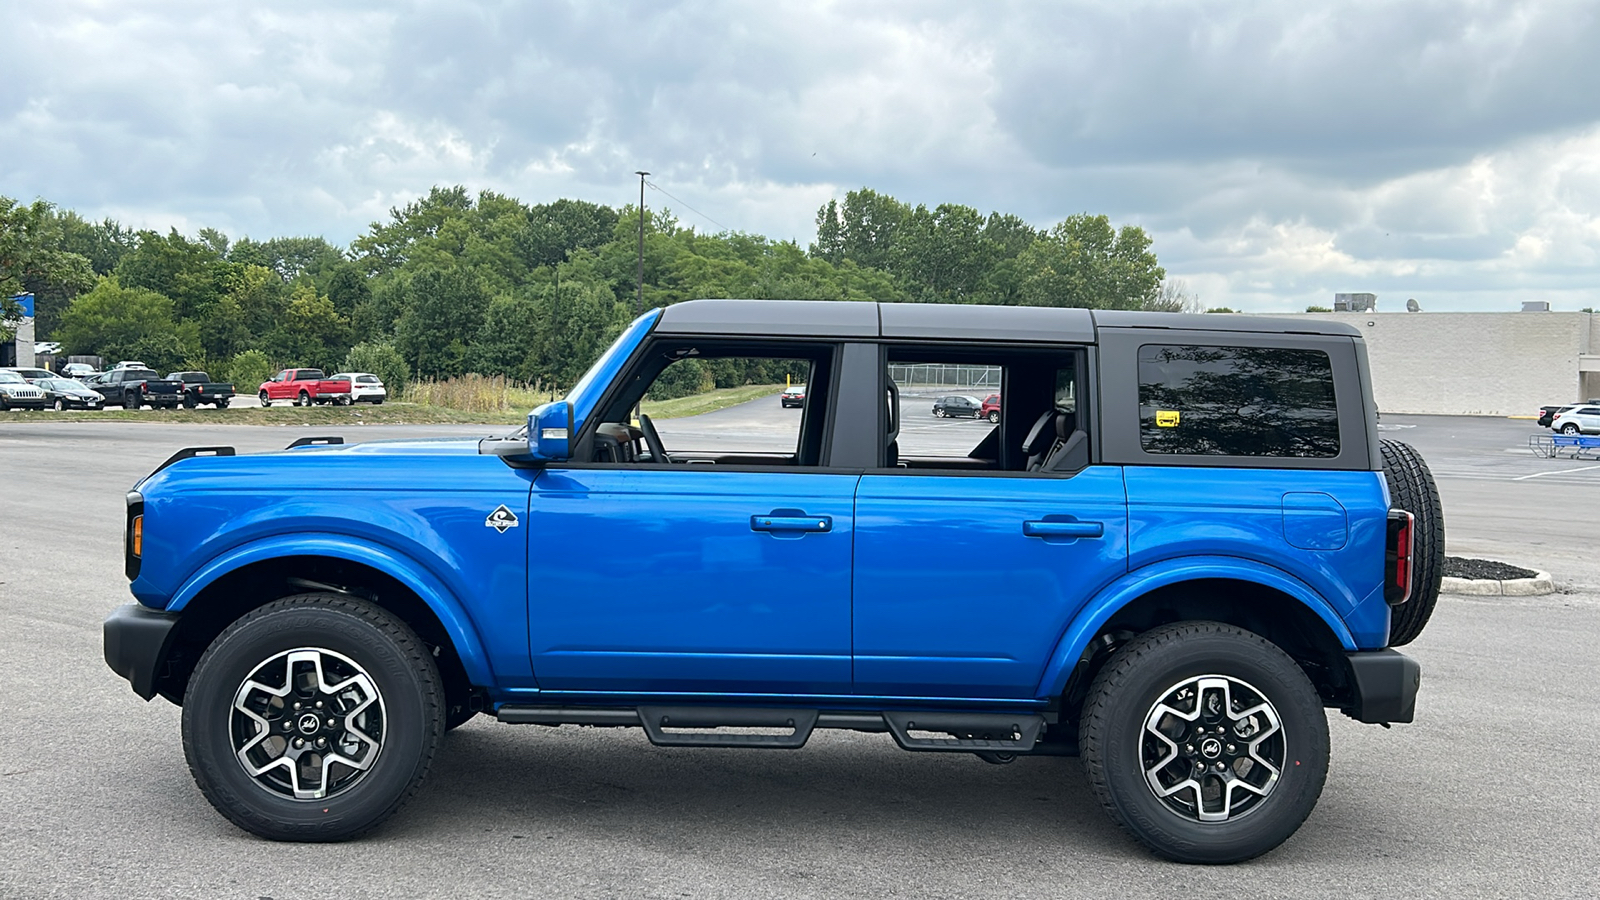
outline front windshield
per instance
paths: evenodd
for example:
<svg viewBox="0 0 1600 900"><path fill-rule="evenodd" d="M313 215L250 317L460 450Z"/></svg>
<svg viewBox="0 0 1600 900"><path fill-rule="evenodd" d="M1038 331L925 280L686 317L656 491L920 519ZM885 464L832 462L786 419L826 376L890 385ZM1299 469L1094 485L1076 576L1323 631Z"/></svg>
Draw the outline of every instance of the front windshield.
<svg viewBox="0 0 1600 900"><path fill-rule="evenodd" d="M0 383L26 383L26 379L14 372L6 371L0 371Z"/></svg>

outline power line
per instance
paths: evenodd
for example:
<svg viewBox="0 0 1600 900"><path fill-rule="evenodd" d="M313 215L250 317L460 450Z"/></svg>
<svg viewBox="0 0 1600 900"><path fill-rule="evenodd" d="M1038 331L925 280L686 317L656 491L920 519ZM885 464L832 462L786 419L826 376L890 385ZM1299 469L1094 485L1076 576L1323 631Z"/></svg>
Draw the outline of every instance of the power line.
<svg viewBox="0 0 1600 900"><path fill-rule="evenodd" d="M662 188L657 184L653 182L646 182L651 189L659 191L691 211L725 231L732 231L734 230L716 220L691 206L684 201Z"/></svg>

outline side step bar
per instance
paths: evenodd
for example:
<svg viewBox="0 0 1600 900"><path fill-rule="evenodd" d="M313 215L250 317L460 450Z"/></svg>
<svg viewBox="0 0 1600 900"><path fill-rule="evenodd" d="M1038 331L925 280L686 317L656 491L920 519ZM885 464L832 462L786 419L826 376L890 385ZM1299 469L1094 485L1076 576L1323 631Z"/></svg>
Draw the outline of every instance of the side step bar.
<svg viewBox="0 0 1600 900"><path fill-rule="evenodd" d="M653 745L675 747L746 747L776 749L797 749L804 746L813 731L819 728L853 730L872 733L888 732L903 749L917 751L972 752L1015 754L1033 751L1046 727L1044 718L1038 714L922 711L832 712L788 708L669 706L614 707L600 708L505 705L495 714L502 723L556 726L570 724L603 727L642 727ZM746 728L778 729L781 733L696 732L695 729Z"/></svg>

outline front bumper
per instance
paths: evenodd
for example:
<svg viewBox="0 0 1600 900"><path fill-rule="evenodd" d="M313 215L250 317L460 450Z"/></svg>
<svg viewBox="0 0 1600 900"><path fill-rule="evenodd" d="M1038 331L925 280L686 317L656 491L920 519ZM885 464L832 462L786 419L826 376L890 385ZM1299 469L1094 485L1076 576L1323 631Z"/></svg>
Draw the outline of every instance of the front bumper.
<svg viewBox="0 0 1600 900"><path fill-rule="evenodd" d="M1413 721L1417 695L1420 684L1420 665L1414 660L1392 649L1345 653L1351 705L1343 707L1344 712L1358 721L1373 724L1408 723Z"/></svg>
<svg viewBox="0 0 1600 900"><path fill-rule="evenodd" d="M151 609L138 603L128 603L115 610L103 623L104 658L114 672L128 680L135 693L147 701L157 693L157 678L163 668L179 616Z"/></svg>

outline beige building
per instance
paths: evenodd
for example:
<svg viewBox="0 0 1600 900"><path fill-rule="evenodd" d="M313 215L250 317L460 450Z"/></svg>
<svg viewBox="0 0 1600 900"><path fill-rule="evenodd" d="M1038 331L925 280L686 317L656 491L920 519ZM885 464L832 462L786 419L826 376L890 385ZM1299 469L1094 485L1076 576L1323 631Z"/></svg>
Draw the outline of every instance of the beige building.
<svg viewBox="0 0 1600 900"><path fill-rule="evenodd" d="M1432 312L1338 312L1305 314L1298 316L1331 319L1357 326L1365 336L1371 362L1374 394L1382 412L1463 415L1531 415L1542 405L1600 398L1600 315L1580 312L1514 312L1500 313Z"/></svg>

